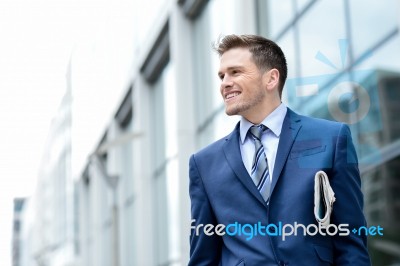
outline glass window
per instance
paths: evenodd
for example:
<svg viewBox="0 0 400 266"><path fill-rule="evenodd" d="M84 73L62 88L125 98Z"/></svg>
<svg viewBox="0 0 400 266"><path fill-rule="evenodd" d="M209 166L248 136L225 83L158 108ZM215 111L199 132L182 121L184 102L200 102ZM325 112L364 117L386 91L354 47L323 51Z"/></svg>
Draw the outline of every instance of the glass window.
<svg viewBox="0 0 400 266"><path fill-rule="evenodd" d="M299 39L299 50L295 52L300 53L301 77L312 76L336 73L345 67L347 62L346 49L347 48L345 40L346 39L344 9L342 1L318 1L301 19L298 23Z"/></svg>
<svg viewBox="0 0 400 266"><path fill-rule="evenodd" d="M370 108L368 114L363 122L368 122L367 126L359 129L358 143L361 159L371 157L371 154L380 154L379 149L392 143L400 138L400 121L395 117L399 110L398 103L400 100L400 55L398 51L400 44L399 23L397 13L400 4L396 1L388 1L378 7L377 3L371 3L371 5L364 5L359 1L350 1L353 42L356 63L354 73L364 72L369 71L371 74L368 80L367 90L370 98Z"/></svg>
<svg viewBox="0 0 400 266"><path fill-rule="evenodd" d="M268 12L268 36L267 37L275 39L282 31L286 27L287 27L294 17L294 13L293 0L280 0L282 1L269 0L267 8Z"/></svg>
<svg viewBox="0 0 400 266"><path fill-rule="evenodd" d="M165 150L166 157L165 166L166 187L168 210L168 235L169 233L168 244L169 250L168 259L171 266L174 260L175 261L179 260L180 255L179 244L179 209L178 211L179 201L178 195L179 187L179 180L178 171L179 163L177 158L178 150L178 142L177 135L178 137L177 110L177 95L174 74L174 69L172 63L171 63L164 69L163 78L163 84L165 93L164 102L165 109L164 112L164 119L169 122L165 132L166 143Z"/></svg>
<svg viewBox="0 0 400 266"><path fill-rule="evenodd" d="M376 237L372 236L368 238L369 244L369 249L372 261L372 265L394 265L398 260L398 253L393 252L392 246L393 247L397 246L400 241L400 235L399 224L400 218L398 214L400 213L400 198L398 193L400 186L400 179L397 173L400 171L400 157L398 157L385 163L374 170L367 173L363 176L363 179L369 180L376 176L375 185L364 191L365 201L365 207L364 209L369 225L381 226L384 232L383 236Z"/></svg>
<svg viewBox="0 0 400 266"><path fill-rule="evenodd" d="M165 108L164 103L164 90L162 81L162 75L152 89L152 100L153 104L152 108L153 112L152 123L153 126L151 132L151 138L153 141L153 145L152 159L154 163L154 182L153 186L154 190L154 206L155 238L154 244L155 242L156 265L160 265L168 260L168 220L166 186L166 179L163 164L165 161L165 125L164 112Z"/></svg>
<svg viewBox="0 0 400 266"><path fill-rule="evenodd" d="M366 2L361 0L352 0L348 1L350 6L351 24L352 30L351 28L355 58L359 56L372 46L376 44L396 28L398 28L399 20L399 2L395 0L387 0L383 3L379 1L371 1L366 4Z"/></svg>
<svg viewBox="0 0 400 266"><path fill-rule="evenodd" d="M133 161L133 143L129 141L119 146L119 156L118 163L121 165L118 167L120 176L118 188L120 195L120 212L121 226L120 230L121 252L121 261L122 265L135 265L136 252L135 227L136 229L134 215L135 211L134 198L134 191L133 168L132 169ZM121 130L120 135L128 134L132 129L132 119Z"/></svg>
<svg viewBox="0 0 400 266"><path fill-rule="evenodd" d="M307 6L311 4L317 0L293 0L295 3L297 7L297 10L298 12L303 9Z"/></svg>
<svg viewBox="0 0 400 266"><path fill-rule="evenodd" d="M165 68L152 89L153 109L152 132L153 136L153 150L152 157L154 164L154 201L155 233L155 242L156 265L169 265L174 261L178 260L180 255L179 250L179 245L178 210L179 202L177 197L179 185L178 179L177 140L177 130L176 95L174 75L172 63L169 63Z"/></svg>

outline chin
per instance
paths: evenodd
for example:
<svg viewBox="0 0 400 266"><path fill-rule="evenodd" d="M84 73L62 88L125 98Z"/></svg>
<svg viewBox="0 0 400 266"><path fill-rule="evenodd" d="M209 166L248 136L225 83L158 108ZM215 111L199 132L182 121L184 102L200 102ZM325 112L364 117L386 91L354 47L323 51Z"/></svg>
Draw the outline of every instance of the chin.
<svg viewBox="0 0 400 266"><path fill-rule="evenodd" d="M241 111L236 108L225 108L225 112L228 116L239 115L241 114Z"/></svg>
<svg viewBox="0 0 400 266"><path fill-rule="evenodd" d="M235 115L237 113L233 112L233 111L235 111L229 108L225 108L225 113L229 116Z"/></svg>

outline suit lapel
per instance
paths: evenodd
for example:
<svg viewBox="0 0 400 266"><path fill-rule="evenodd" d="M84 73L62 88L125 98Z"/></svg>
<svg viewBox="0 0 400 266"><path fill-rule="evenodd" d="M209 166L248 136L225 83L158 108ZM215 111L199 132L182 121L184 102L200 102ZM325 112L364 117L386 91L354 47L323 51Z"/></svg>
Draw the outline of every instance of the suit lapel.
<svg viewBox="0 0 400 266"><path fill-rule="evenodd" d="M252 194L257 200L265 206L267 206L264 200L254 184L243 163L239 145L239 122L232 133L226 137L223 147L224 153L229 165L232 169L239 180ZM301 127L301 120L299 116L288 108L286 116L283 123L275 163L271 188L271 194L272 194L286 161L294 141Z"/></svg>
<svg viewBox="0 0 400 266"><path fill-rule="evenodd" d="M296 138L299 131L301 127L301 120L299 116L288 108L286 116L283 123L278 147L272 179L271 190L271 195L275 187L280 176L294 141Z"/></svg>
<svg viewBox="0 0 400 266"><path fill-rule="evenodd" d="M254 184L243 163L243 162L239 145L239 122L233 132L229 135L227 137L223 146L225 156L230 166L238 178L242 183L252 194L256 198L264 205L266 205L261 195Z"/></svg>

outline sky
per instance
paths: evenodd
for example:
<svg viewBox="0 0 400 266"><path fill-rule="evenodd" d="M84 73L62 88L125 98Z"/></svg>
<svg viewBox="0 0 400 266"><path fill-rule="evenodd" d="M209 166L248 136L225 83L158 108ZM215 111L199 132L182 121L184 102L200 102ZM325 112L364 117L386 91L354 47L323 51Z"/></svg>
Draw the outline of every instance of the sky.
<svg viewBox="0 0 400 266"><path fill-rule="evenodd" d="M74 46L88 38L92 33L97 31L97 23L105 13L104 1L53 1L1 0L0 5L0 176L0 265L4 266L11 265L10 254L13 198L29 196L34 191L39 164L50 123L57 110L66 87L65 77L68 63Z"/></svg>
<svg viewBox="0 0 400 266"><path fill-rule="evenodd" d="M56 19L53 13L41 12L41 4L33 1L14 1L2 0L0 4L0 121L1 128L0 133L0 244L0 265L10 265L10 254L12 206L14 197L23 197L31 194L34 188L43 146L51 119L60 101L65 85L65 70L69 52L72 46L69 36L63 36L57 29L63 22L60 18Z"/></svg>

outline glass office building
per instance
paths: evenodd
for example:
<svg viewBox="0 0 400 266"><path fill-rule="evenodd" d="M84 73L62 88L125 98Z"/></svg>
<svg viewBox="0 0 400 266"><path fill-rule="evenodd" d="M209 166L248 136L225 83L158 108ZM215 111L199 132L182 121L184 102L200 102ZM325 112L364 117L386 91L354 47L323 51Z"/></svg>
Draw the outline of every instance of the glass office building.
<svg viewBox="0 0 400 266"><path fill-rule="evenodd" d="M153 42L139 38L138 50L144 54L143 61L138 61L138 71L132 74L131 96L132 113L128 126L112 125L107 136L111 140L119 136L123 131L144 132L142 137L109 152L120 165L120 174L127 173L121 180L119 195L121 226L120 248L120 261L125 265L148 263L155 265L184 265L188 255L189 200L187 196L187 161L191 153L230 132L239 118L225 116L219 93L219 82L217 76L218 58L209 45L222 34L237 33L257 33L277 41L287 55L289 67L289 76L284 92L284 100L291 109L303 114L345 122L350 125L359 156L365 197L365 212L369 225L381 225L384 229L384 237L370 237L369 248L375 265L390 265L399 261L399 214L400 203L397 191L400 185L400 179L396 174L400 149L398 138L399 120L395 118L399 99L400 67L399 3L395 1L371 1L368 5L363 1L318 1L314 0L254 1L239 1L216 0L212 1L185 1L157 3L151 16L158 27L148 27L148 23L140 24L144 28L136 27L142 37L147 31L153 38Z"/></svg>
<svg viewBox="0 0 400 266"><path fill-rule="evenodd" d="M395 0L376 1L344 0L154 0L150 1L133 1L129 9L111 8L122 3L103 2L111 7L104 12L121 11L128 24L123 33L115 33L115 39L103 38L108 45L77 48L72 57L70 81L72 94L71 145L72 176L77 180L74 196L75 206L74 221L75 265L117 266L146 265L187 265L189 253L190 203L188 192L188 161L191 154L231 132L239 117L226 117L219 92L218 57L210 46L222 34L260 34L277 42L286 54L289 70L288 79L284 89L283 101L291 108L301 114L345 122L350 126L359 157L367 223L384 228L384 236L369 236L369 248L374 265L395 265L400 263L400 178L400 121L397 116L400 107L400 2ZM81 97L84 90L92 90L91 99L102 99L103 106L87 115L78 111L92 104L91 100L83 101ZM110 61L116 68L97 68L110 54L122 59L123 65ZM103 121L101 126L93 126L97 119ZM118 17L114 12L110 19ZM89 132L91 137L82 138Z"/></svg>

